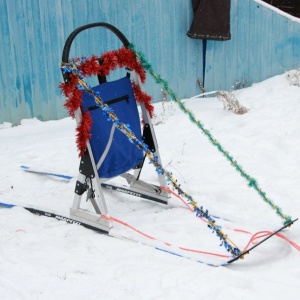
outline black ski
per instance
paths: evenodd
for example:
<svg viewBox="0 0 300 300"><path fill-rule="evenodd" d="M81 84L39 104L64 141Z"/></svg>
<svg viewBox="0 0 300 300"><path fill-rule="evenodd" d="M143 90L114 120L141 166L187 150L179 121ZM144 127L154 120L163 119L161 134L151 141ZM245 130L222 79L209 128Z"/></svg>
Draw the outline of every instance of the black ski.
<svg viewBox="0 0 300 300"><path fill-rule="evenodd" d="M101 186L109 190L112 190L130 195L142 198L156 202L164 204L165 204L169 203L165 200L157 198L157 197L142 193L139 191L133 191L125 187L115 186L110 184L102 183L101 182Z"/></svg>
<svg viewBox="0 0 300 300"><path fill-rule="evenodd" d="M104 183L101 183L101 186L106 189L124 193L133 196L138 197L149 200L159 203L163 204L167 204L168 202L167 201L148 194L138 191L133 191L127 188ZM73 176L57 173L50 172L37 169L29 167L30 166L20 166L23 170L30 173L34 173L40 175L44 175L48 176L61 178L66 180L70 180L74 178Z"/></svg>
<svg viewBox="0 0 300 300"><path fill-rule="evenodd" d="M94 226L92 226L83 222L80 222L69 217L64 216L54 212L50 212L42 209L29 206L25 206L19 205L9 204L0 202L0 208L6 208L21 207L30 212L36 215L49 217L72 224L76 224L92 230L103 234L108 234L108 232L104 230L102 230Z"/></svg>
<svg viewBox="0 0 300 300"><path fill-rule="evenodd" d="M6 208L21 207L30 212L36 215L49 217L71 224L76 224L99 233L104 234L109 237L117 238L139 243L141 242L130 238L122 237L121 238L110 234L106 231L90 225L83 222L80 222L69 217L64 216L55 212L51 212L30 206L26 206L10 204L0 202L0 208ZM252 247L237 256L226 262L221 264L215 264L204 262L205 261L196 260L196 262L204 264L212 267L216 267L225 266L230 264L240 259L245 255L249 254L249 252L273 236L277 233L290 226L298 220L297 218L277 230L268 236ZM157 247L152 245L144 244L161 251L166 252L170 254L185 258L189 258L168 250Z"/></svg>
<svg viewBox="0 0 300 300"><path fill-rule="evenodd" d="M270 238L284 229L290 226L295 222L299 219L298 218L296 219L291 221L268 236L250 248L245 251L241 253L237 256L227 262L229 264L235 261L244 257L244 255L245 255L249 254L251 250L252 250L258 246L263 243Z"/></svg>
<svg viewBox="0 0 300 300"><path fill-rule="evenodd" d="M93 226L87 224L83 222L80 222L69 217L64 216L55 212L51 212L37 208L29 206L26 206L11 204L0 202L0 208L6 208L21 207L30 212L36 215L50 217L60 221L63 221L70 224L76 224L84 227L91 230L95 231L108 237L115 238L140 244L142 244L160 251L173 255L187 259L191 259L190 258L169 250L139 241L128 237L124 237L122 236L120 237L112 235L105 231ZM213 267L220 267L228 265L226 264L228 263L214 264L210 263L199 260L193 260L199 263L207 265Z"/></svg>

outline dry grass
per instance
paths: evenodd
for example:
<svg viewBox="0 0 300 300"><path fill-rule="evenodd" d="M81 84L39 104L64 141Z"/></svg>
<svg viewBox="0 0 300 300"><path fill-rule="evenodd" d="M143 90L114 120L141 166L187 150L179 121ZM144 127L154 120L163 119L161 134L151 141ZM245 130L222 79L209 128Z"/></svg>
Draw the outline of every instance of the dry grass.
<svg viewBox="0 0 300 300"><path fill-rule="evenodd" d="M300 69L296 70L293 70L288 72L287 76L286 76L290 84L296 86L300 87Z"/></svg>
<svg viewBox="0 0 300 300"><path fill-rule="evenodd" d="M175 109L174 109L172 101L171 100L169 105L166 105L167 101L168 103L167 93L162 89L161 88L162 98L161 104L162 106L162 112L158 115L155 114L155 111L154 113L154 117L152 121L153 123L153 125L157 125L164 124L165 122L168 118L168 116L172 116L174 113Z"/></svg>
<svg viewBox="0 0 300 300"><path fill-rule="evenodd" d="M240 89L248 85L247 79L242 81L237 81L232 87L229 91L220 91L216 92L216 96L223 104L224 111L225 110L231 111L238 115L245 114L247 111L248 113L248 109L240 104L233 93L231 92L234 90ZM206 93L206 89L205 89L203 84L199 78L197 78L198 87L199 86L203 93Z"/></svg>
<svg viewBox="0 0 300 300"><path fill-rule="evenodd" d="M199 86L203 93L206 93L206 89L205 89L203 84L199 78L197 78L197 82Z"/></svg>
<svg viewBox="0 0 300 300"><path fill-rule="evenodd" d="M232 111L233 112L240 115L244 114L248 112L248 109L240 104L233 93L230 90L229 92L225 91L218 91L216 94L217 98L223 103L223 106L224 110Z"/></svg>

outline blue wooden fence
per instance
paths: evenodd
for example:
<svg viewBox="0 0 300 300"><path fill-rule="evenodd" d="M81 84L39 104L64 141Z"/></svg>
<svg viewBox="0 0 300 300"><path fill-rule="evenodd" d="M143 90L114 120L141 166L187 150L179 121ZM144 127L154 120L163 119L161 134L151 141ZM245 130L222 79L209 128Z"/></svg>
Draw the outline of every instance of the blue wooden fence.
<svg viewBox="0 0 300 300"><path fill-rule="evenodd" d="M260 1L246 0L232 0L231 7L231 30L232 40L223 43L212 41L207 41L206 58L205 83L206 90L228 89L239 80L242 83L246 82L248 85L282 73L291 69L300 67L300 20L294 17L290 17L276 9Z"/></svg>
<svg viewBox="0 0 300 300"><path fill-rule="evenodd" d="M207 41L205 68L203 62L203 52L202 41L189 39L186 35L193 18L191 0L51 0L47 1L33 0L0 0L0 122L10 122L18 124L21 119L36 117L42 120L57 119L67 116L63 105L64 99L57 86L62 80L59 65L65 40L75 28L92 22L108 22L120 29L135 46L137 50L143 52L151 63L154 70L162 76L179 98L186 98L202 92L197 83L197 78L204 82L207 90L228 89L237 81L246 81L250 84L299 66L300 23L277 12L255 0L231 0L231 40L224 42ZM122 45L111 32L99 28L80 33L71 49L71 57L98 55L109 50L117 49ZM149 77L146 87L148 93L152 95L154 101L160 101L162 97L161 88Z"/></svg>

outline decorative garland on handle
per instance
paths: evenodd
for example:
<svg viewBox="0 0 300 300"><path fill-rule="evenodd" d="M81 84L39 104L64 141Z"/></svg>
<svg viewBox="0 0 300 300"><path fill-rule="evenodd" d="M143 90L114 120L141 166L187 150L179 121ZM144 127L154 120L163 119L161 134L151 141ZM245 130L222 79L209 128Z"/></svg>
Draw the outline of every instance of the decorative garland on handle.
<svg viewBox="0 0 300 300"><path fill-rule="evenodd" d="M130 44L129 48L133 51L140 61L142 66L148 71L158 84L160 84L165 91L170 95L171 99L177 103L179 107L183 112L189 116L190 121L196 125L209 140L227 159L240 175L248 181L248 186L254 188L258 193L263 200L274 209L277 215L281 217L284 221L284 226L292 221L292 217L283 213L281 208L275 204L272 200L268 198L266 194L259 186L256 180L245 172L242 167L238 163L221 145L212 135L209 130L205 128L203 124L198 120L196 118L193 112L190 111L177 97L173 91L169 88L168 84L159 74L155 73L150 63L146 59L144 55L140 52L136 52L134 45Z"/></svg>
<svg viewBox="0 0 300 300"><path fill-rule="evenodd" d="M139 140L131 130L129 125L121 122L120 121L112 109L103 102L100 96L99 92L94 92L87 84L84 80L84 75L86 75L86 71L82 71L81 68L82 64L78 61L71 61L68 63L61 63L61 69L71 75L73 86L76 81L76 89L87 92L93 96L97 105L101 108L108 121L112 121L120 131L128 137L129 141L136 145L139 149L143 150L150 161L154 166L157 173L166 176L167 182L171 184L178 194L186 198L193 207L197 217L203 218L207 220L208 226L212 231L219 238L221 242L220 246L224 246L227 252L229 252L234 257L240 256L241 252L239 248L235 244L222 230L221 226L217 225L213 217L209 214L208 210L198 206L196 201L188 193L184 192L172 175L172 173L164 169L158 162L158 157L151 152L147 144ZM73 87L71 89L72 92L68 93L69 89L62 84L61 86L65 95L70 95L71 99L75 91ZM76 105L68 104L67 107L72 108L70 112L74 114L74 106L78 108L81 107ZM73 101L69 99L67 102Z"/></svg>

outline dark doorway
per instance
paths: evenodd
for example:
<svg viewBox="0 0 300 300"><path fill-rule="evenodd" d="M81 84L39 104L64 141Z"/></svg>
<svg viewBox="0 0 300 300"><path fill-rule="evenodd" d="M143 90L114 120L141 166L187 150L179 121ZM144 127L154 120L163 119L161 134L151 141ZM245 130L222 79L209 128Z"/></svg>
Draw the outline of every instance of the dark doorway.
<svg viewBox="0 0 300 300"><path fill-rule="evenodd" d="M300 0L262 0L265 2L273 6L278 8L283 11L293 16L300 18Z"/></svg>

